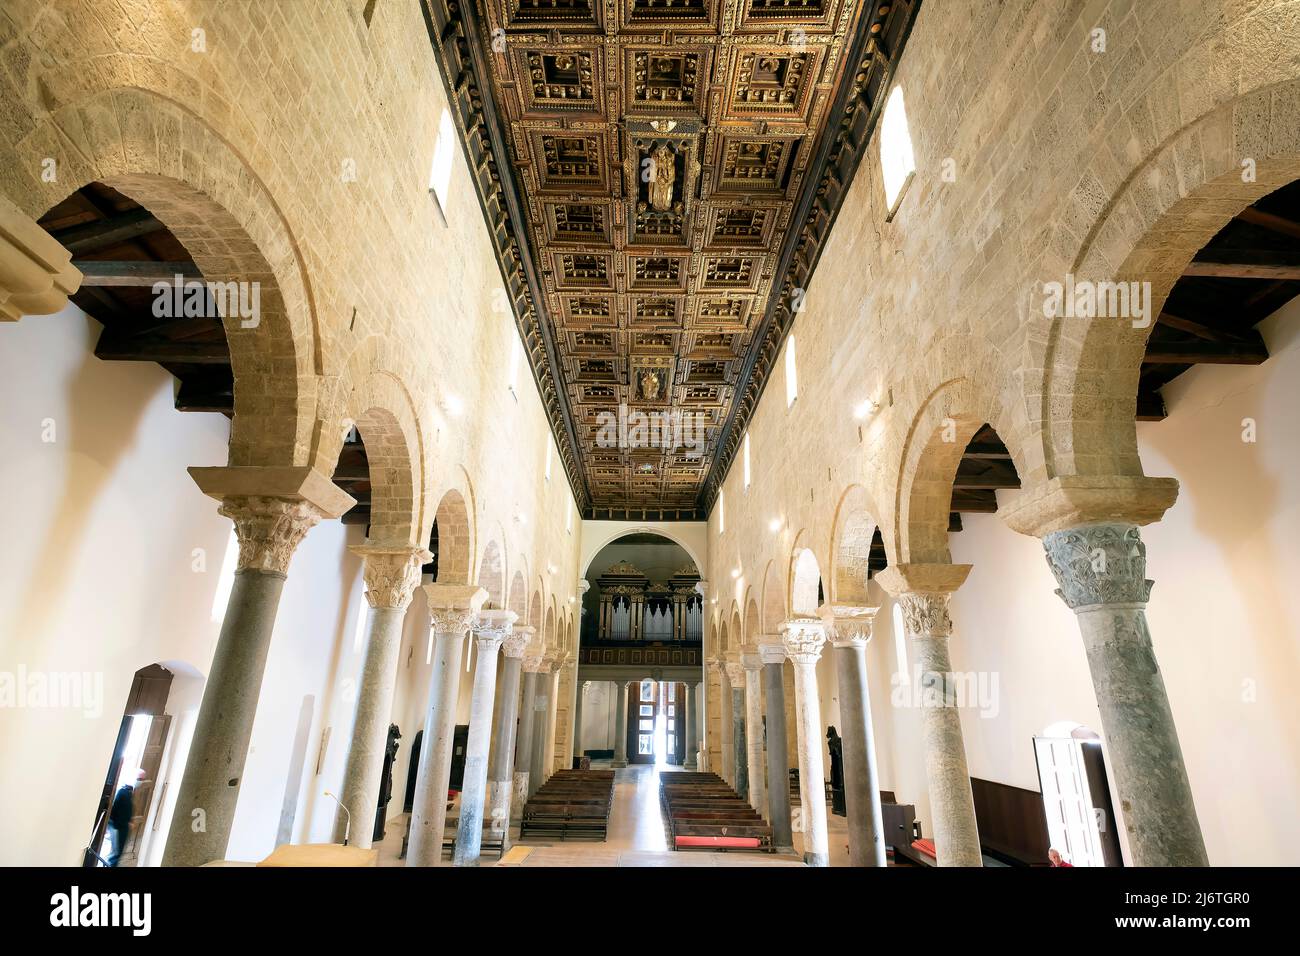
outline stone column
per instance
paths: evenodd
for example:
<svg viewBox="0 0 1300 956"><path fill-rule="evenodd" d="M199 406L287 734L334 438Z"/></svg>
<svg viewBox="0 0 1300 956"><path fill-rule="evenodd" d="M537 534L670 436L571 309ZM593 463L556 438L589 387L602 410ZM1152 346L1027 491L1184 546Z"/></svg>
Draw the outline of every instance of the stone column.
<svg viewBox="0 0 1300 956"><path fill-rule="evenodd" d="M548 781L555 771L555 752L557 743L560 673L566 662L565 658L552 658L550 662L550 672L547 682L548 689L546 718L541 755L540 772L537 783L539 787Z"/></svg>
<svg viewBox="0 0 1300 956"><path fill-rule="evenodd" d="M527 651L523 663L524 682L520 713L518 737L516 744L513 803L511 813L512 820L520 819L524 805L530 795L533 743L538 723L536 713L536 700L539 675L543 662L540 646L542 640L538 637L536 645Z"/></svg>
<svg viewBox="0 0 1300 956"><path fill-rule="evenodd" d="M615 730L614 753L612 764L612 768L622 768L627 766L627 736L628 682L621 680L616 682L618 688L615 718Z"/></svg>
<svg viewBox="0 0 1300 956"><path fill-rule="evenodd" d="M700 745L697 723L696 710L696 686L694 682L686 682L685 687L686 755L685 753L684 770L694 771L698 768L697 751Z"/></svg>
<svg viewBox="0 0 1300 956"><path fill-rule="evenodd" d="M354 721L340 792L340 801L349 813L337 812L332 840L341 844L350 827L350 845L371 848L395 686L405 611L420 580L420 570L433 556L424 548L361 545L349 549L363 556L368 611L366 647L359 683Z"/></svg>
<svg viewBox="0 0 1300 956"><path fill-rule="evenodd" d="M0 321L16 321L25 315L46 315L59 312L66 306L69 296L79 288L83 277L80 271L71 264L71 253L59 242L9 200L0 195Z"/></svg>
<svg viewBox="0 0 1300 956"><path fill-rule="evenodd" d="M949 597L966 578L970 565L900 564L876 574L876 581L894 596L900 605L920 684L920 705L927 778L938 866L982 866L982 857L956 695L957 684L951 669L948 646L952 626L948 611Z"/></svg>
<svg viewBox="0 0 1300 956"><path fill-rule="evenodd" d="M729 694L727 699L729 703L728 712L732 745L730 750L733 778L732 785L738 795L743 799L748 798L749 792L748 758L745 728L745 704L744 695L745 679L743 666L739 662L728 661L725 666L728 678Z"/></svg>
<svg viewBox="0 0 1300 956"><path fill-rule="evenodd" d="M833 642L840 705L846 819L849 837L850 865L860 867L887 867L878 777L867 679L866 648L871 636L871 628L878 608L823 605L821 615Z"/></svg>
<svg viewBox="0 0 1300 956"><path fill-rule="evenodd" d="M423 735L418 778L414 799L406 866L440 866L445 827L447 799L464 639L479 609L488 596L486 590L470 585L429 584L424 586L431 614L435 648L426 722Z"/></svg>
<svg viewBox="0 0 1300 956"><path fill-rule="evenodd" d="M582 720L586 693L590 681L578 680L577 684L575 706L574 732L573 737L574 742L573 755L580 762L584 752L582 744L583 736Z"/></svg>
<svg viewBox="0 0 1300 956"><path fill-rule="evenodd" d="M763 666L763 676L766 706L768 787L768 819L772 829L774 847L793 847L792 822L789 795L789 768L786 732L785 695L783 666L786 659L784 642L777 636L771 636L758 646Z"/></svg>
<svg viewBox="0 0 1300 956"><path fill-rule="evenodd" d="M527 796L531 797L545 781L545 761L544 757L548 733L553 685L553 670L554 658L547 656L541 660L535 679L534 694L534 721L531 752L528 757L529 765L529 776Z"/></svg>
<svg viewBox="0 0 1300 956"><path fill-rule="evenodd" d="M218 511L234 522L239 548L237 570L209 672L179 791L163 860L165 866L199 866L225 857L279 601L292 555L307 532L321 517L338 515L353 500L311 469L297 469L288 483L301 486L292 496L227 495ZM266 469L190 469L201 489L211 495L220 496L219 488L257 483L280 484Z"/></svg>
<svg viewBox="0 0 1300 956"><path fill-rule="evenodd" d="M762 816L768 812L764 783L765 775L764 767L761 680L762 659L755 649L750 648L743 653L745 720L744 725L750 805Z"/></svg>
<svg viewBox="0 0 1300 956"><path fill-rule="evenodd" d="M481 612L473 627L477 650L465 760L465 765L456 838L453 851L453 866L477 866L481 850L484 808L486 795L492 716L496 690L497 660L498 652L517 615L506 609Z"/></svg>
<svg viewBox="0 0 1300 956"><path fill-rule="evenodd" d="M503 840L503 847L508 849L512 802L513 780L523 656L533 633L533 627L514 627L512 633L505 638L502 648L504 659L499 700L499 716L490 766L489 799L489 816L494 832L500 829Z"/></svg>
<svg viewBox="0 0 1300 956"><path fill-rule="evenodd" d="M719 677L719 728L721 763L719 770L720 775L724 781L733 786L735 781L734 766L734 752L731 687L725 663L721 659L711 662Z"/></svg>
<svg viewBox="0 0 1300 956"><path fill-rule="evenodd" d="M800 796L804 829L804 861L808 866L829 866L829 850L821 719L816 672L815 668L825 642L824 625L818 620L811 618L795 618L784 624L784 642L786 653L794 665L799 764Z"/></svg>
<svg viewBox="0 0 1300 956"><path fill-rule="evenodd" d="M1125 523L1098 523L1049 532L1043 536L1047 560L1060 586L1056 592L1076 614L1084 643L1108 752L1134 866L1209 866L1207 856L1165 686L1155 657L1144 611L1154 582L1145 578L1145 550L1137 525Z"/></svg>

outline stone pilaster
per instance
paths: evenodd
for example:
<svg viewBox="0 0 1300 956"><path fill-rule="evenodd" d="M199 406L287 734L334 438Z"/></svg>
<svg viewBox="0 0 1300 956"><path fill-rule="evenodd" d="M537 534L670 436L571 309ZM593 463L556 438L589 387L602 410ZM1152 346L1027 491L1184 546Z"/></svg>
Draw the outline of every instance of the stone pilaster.
<svg viewBox="0 0 1300 956"><path fill-rule="evenodd" d="M407 866L441 866L447 804L447 798L464 638L488 595L484 589L469 585L435 584L424 585L430 611L435 644L433 667L408 847Z"/></svg>
<svg viewBox="0 0 1300 956"><path fill-rule="evenodd" d="M765 778L761 686L761 676L762 660L756 648L749 648L742 655L742 664L744 671L744 695L745 732L749 801L754 810L761 815L766 815L768 810L765 792Z"/></svg>
<svg viewBox="0 0 1300 956"><path fill-rule="evenodd" d="M1145 610L1153 582L1145 577L1145 549L1137 526L1126 523L1100 523L1048 532L1043 538L1048 564L1060 585L1056 592L1075 613L1082 634L1133 864L1139 866L1208 866L1208 860L1167 694L1152 646Z"/></svg>
<svg viewBox="0 0 1300 956"><path fill-rule="evenodd" d="M955 690L948 648L952 627L948 611L949 598L969 573L970 565L930 565L902 564L878 573L875 578L899 603L921 683L920 703L928 787L938 866L982 866L982 858Z"/></svg>
<svg viewBox="0 0 1300 956"><path fill-rule="evenodd" d="M728 661L725 665L729 686L728 709L731 731L731 763L733 775L733 786L739 796L748 800L749 794L749 761L746 740L745 713L745 676L743 666L737 661Z"/></svg>
<svg viewBox="0 0 1300 956"><path fill-rule="evenodd" d="M825 628L821 621L814 618L795 618L784 623L783 640L786 654L794 666L799 763L800 793L804 839L804 861L811 866L829 866L829 849L821 720L816 665L825 643Z"/></svg>
<svg viewBox="0 0 1300 956"><path fill-rule="evenodd" d="M543 657L539 664L535 679L534 710L534 727L529 764L530 770L528 792L530 798L546 780L545 753L550 730L550 719L552 708L554 667L555 661L553 654L548 654Z"/></svg>
<svg viewBox="0 0 1300 956"><path fill-rule="evenodd" d="M534 738L538 728L536 702L538 682L543 664L542 643L540 636L536 636L525 652L522 662L523 680L523 691L520 705L519 728L514 763L512 810L510 819L519 820L530 792L532 755L534 747Z"/></svg>
<svg viewBox="0 0 1300 956"><path fill-rule="evenodd" d="M336 814L334 842L342 843L350 825L350 845L371 847L396 679L403 620L415 587L419 584L421 567L433 556L424 548L361 545L349 549L364 558L363 575L366 587L367 613L365 656L360 676L354 722L340 792L340 802L349 812Z"/></svg>
<svg viewBox="0 0 1300 956"><path fill-rule="evenodd" d="M472 627L477 651L457 834L453 852L453 865L458 866L477 866L481 850L487 783L491 722L496 690L497 657L503 642L510 633L517 613L507 610L482 611Z"/></svg>
<svg viewBox="0 0 1300 956"><path fill-rule="evenodd" d="M39 225L5 197L0 196L0 321L16 321L25 315L46 315L61 311L81 284L82 274L72 265L70 252Z"/></svg>
<svg viewBox="0 0 1300 956"><path fill-rule="evenodd" d="M616 682L618 690L615 717L615 730L614 753L612 764L613 768L627 767L627 742L628 732L627 723L628 701L628 682L624 681Z"/></svg>
<svg viewBox="0 0 1300 956"><path fill-rule="evenodd" d="M866 658L866 650L877 608L823 605L821 614L834 648L842 729L842 743L846 817L849 835L850 862L852 866L883 867L887 865L880 802L880 792L873 735Z"/></svg>
<svg viewBox="0 0 1300 956"><path fill-rule="evenodd" d="M783 670L786 657L784 642L779 635L769 635L757 647L763 666L767 733L766 738L768 819L772 829L774 847L792 847L793 824L789 796L789 766L786 724L784 675Z"/></svg>
<svg viewBox="0 0 1300 956"><path fill-rule="evenodd" d="M189 750L164 857L166 866L202 865L225 857L278 606L292 555L304 536L322 517L333 517L332 506L353 500L326 482L341 498L326 495L324 501L311 499L298 492L289 496L233 495L223 498L219 511L234 522L239 548L237 568Z"/></svg>
<svg viewBox="0 0 1300 956"><path fill-rule="evenodd" d="M719 774L725 782L735 787L735 772L732 700L731 686L725 660L717 659L708 663L717 675L719 684L719 729L720 761Z"/></svg>
<svg viewBox="0 0 1300 956"><path fill-rule="evenodd" d="M684 762L684 770L693 771L698 769L698 754L701 747L698 730L696 706L697 698L697 688L695 682L685 682L686 728L686 750Z"/></svg>

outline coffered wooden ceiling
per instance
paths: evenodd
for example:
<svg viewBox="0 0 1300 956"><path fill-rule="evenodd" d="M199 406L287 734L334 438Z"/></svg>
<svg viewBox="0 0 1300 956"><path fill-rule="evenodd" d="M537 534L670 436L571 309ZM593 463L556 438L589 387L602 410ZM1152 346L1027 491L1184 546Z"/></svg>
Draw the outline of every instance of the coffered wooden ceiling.
<svg viewBox="0 0 1300 956"><path fill-rule="evenodd" d="M715 495L790 322L790 302L806 284L876 117L919 0L499 0L425 0L426 16L533 368L581 509L586 517L701 518ZM639 413L676 413L703 430L704 447L609 447L601 428L622 408Z"/></svg>

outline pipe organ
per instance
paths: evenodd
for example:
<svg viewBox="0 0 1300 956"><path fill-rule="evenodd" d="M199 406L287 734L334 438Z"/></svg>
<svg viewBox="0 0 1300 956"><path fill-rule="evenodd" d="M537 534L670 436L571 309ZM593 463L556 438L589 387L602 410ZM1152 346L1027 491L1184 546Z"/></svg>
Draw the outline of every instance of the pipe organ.
<svg viewBox="0 0 1300 956"><path fill-rule="evenodd" d="M613 566L597 579L599 594L597 639L604 641L703 641L703 599L696 587L699 581L698 571L690 566L679 570L666 581L653 583L638 569L624 561Z"/></svg>

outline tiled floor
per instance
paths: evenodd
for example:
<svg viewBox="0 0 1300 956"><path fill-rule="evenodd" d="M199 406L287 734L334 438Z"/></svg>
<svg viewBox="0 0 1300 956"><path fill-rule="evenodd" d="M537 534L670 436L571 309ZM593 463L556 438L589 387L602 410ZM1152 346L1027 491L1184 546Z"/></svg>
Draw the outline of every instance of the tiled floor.
<svg viewBox="0 0 1300 956"><path fill-rule="evenodd" d="M515 845L528 849L527 856L518 853L514 865L530 867L604 867L679 866L706 867L801 866L801 834L795 834L796 851L777 854L744 852L669 852L659 801L659 774L675 772L673 768L658 768L648 765L635 765L616 771L614 800L606 841L553 841L534 839L515 841ZM405 862L397 858L406 824L406 815L389 819L386 839L378 844L381 866L400 866ZM843 818L831 815L828 821L832 865L848 865L847 837ZM498 863L495 854L490 854L481 861L486 865Z"/></svg>

